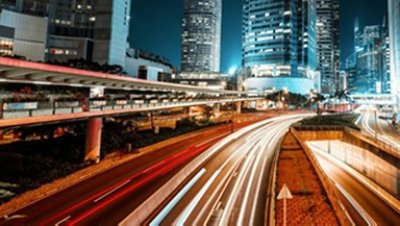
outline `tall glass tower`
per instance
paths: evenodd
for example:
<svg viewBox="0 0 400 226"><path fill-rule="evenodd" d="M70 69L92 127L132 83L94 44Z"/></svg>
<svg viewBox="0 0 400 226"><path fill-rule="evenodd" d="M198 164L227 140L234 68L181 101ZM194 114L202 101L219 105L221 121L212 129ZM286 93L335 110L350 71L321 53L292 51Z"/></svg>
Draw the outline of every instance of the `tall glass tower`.
<svg viewBox="0 0 400 226"><path fill-rule="evenodd" d="M274 77L289 78L278 82L290 91L290 87L296 86L290 78L311 78L315 76L315 70L317 65L316 44L316 0L243 0L243 13L242 34L243 44L242 51L243 65L251 73L250 77L259 78ZM264 84L266 88L275 85L269 84ZM272 87L278 90L279 87Z"/></svg>
<svg viewBox="0 0 400 226"><path fill-rule="evenodd" d="M222 0L184 0L183 30L182 37L182 71L189 72L220 72L220 54L222 7Z"/></svg>
<svg viewBox="0 0 400 226"><path fill-rule="evenodd" d="M398 110L400 109L400 0L388 0L389 20L390 49L391 71L391 78L392 82L391 90L394 97L396 97Z"/></svg>
<svg viewBox="0 0 400 226"><path fill-rule="evenodd" d="M318 70L321 74L321 93L333 93L336 91L339 80L340 46L339 27L339 0L317 0L317 25L318 61Z"/></svg>

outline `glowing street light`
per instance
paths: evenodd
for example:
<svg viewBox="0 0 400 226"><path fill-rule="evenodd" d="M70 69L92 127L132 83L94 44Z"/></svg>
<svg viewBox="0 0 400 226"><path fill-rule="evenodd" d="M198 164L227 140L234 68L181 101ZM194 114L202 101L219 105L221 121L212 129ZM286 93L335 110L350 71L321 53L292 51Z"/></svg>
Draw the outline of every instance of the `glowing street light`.
<svg viewBox="0 0 400 226"><path fill-rule="evenodd" d="M237 69L237 67L236 66L232 66L232 68L231 66L228 72L228 74L232 76L233 75L236 73Z"/></svg>

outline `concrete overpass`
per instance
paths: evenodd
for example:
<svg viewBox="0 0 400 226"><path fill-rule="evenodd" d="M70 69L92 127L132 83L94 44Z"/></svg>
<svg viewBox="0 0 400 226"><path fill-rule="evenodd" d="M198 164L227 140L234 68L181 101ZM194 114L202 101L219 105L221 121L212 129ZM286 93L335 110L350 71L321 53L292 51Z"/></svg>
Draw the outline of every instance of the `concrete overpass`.
<svg viewBox="0 0 400 226"><path fill-rule="evenodd" d="M185 93L189 98L173 98L161 100L155 99L125 99L116 101L112 100L91 100L90 96L86 96L84 101L59 101L51 99L44 101L15 102L8 100L0 99L0 129L11 128L79 120L88 120L86 144L86 160L98 160L100 155L102 117L126 115L142 112L148 112L180 107L184 108L200 105L216 105L218 110L221 103L235 103L239 112L242 101L258 101L262 98L247 98L244 92L209 89L193 86L142 80L118 75L103 73L45 64L0 57L0 84L20 84L63 87L64 90L74 87L81 87L92 90L112 90L116 92L132 93L139 92L174 93Z"/></svg>

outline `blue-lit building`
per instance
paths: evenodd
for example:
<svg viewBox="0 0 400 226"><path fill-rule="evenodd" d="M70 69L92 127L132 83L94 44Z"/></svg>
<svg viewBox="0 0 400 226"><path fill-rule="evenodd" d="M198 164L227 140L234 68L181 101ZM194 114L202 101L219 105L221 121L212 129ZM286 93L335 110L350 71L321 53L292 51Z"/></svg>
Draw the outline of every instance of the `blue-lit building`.
<svg viewBox="0 0 400 226"><path fill-rule="evenodd" d="M390 47L391 72L391 77L392 83L391 91L393 95L396 99L398 104L398 109L400 109L400 0L388 0L389 20Z"/></svg>
<svg viewBox="0 0 400 226"><path fill-rule="evenodd" d="M318 65L317 69L321 74L321 92L327 94L333 93L339 89L340 78L339 77L340 72L339 68L340 64L340 28L339 24L340 20L339 13L339 0L317 0L317 54Z"/></svg>
<svg viewBox="0 0 400 226"><path fill-rule="evenodd" d="M248 73L245 85L247 89L260 94L274 90L288 89L290 91L301 93L307 93L320 87L314 83L318 74L316 71L317 64L316 45L316 0L282 0L278 1L260 0L243 0L243 18L242 29L243 45L242 49L243 67L247 69ZM299 85L298 80L299 78L311 81Z"/></svg>
<svg viewBox="0 0 400 226"><path fill-rule="evenodd" d="M383 25L366 26L363 33L360 34L359 30L361 30L357 21L355 24L355 52L352 56L355 58L347 69L349 77L348 88L349 92L355 94L382 94L389 93L391 88L389 80L390 74L388 69L389 65L389 58L388 51L389 51L387 27L384 19ZM357 40L362 40L362 43L361 43Z"/></svg>

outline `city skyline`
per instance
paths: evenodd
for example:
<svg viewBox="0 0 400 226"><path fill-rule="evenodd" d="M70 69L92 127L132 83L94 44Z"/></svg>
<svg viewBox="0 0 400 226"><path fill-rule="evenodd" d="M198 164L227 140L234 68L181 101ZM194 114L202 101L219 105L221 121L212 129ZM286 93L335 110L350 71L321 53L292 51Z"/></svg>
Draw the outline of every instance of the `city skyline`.
<svg viewBox="0 0 400 226"><path fill-rule="evenodd" d="M140 48L168 58L173 65L180 66L181 50L181 38L183 7L183 0L173 0L166 2L155 0L144 1L142 0L132 1L132 17L130 29L130 43L136 48ZM344 68L345 59L352 54L353 46L353 24L356 17L360 17L360 26L363 27L369 25L380 25L387 10L387 2L379 0L369 0L369 4L365 4L365 0L358 0L350 1L340 0L340 30L341 68ZM240 67L241 63L241 26L242 0L233 0L228 3L224 0L223 5L221 53L221 72L228 72L231 67Z"/></svg>

